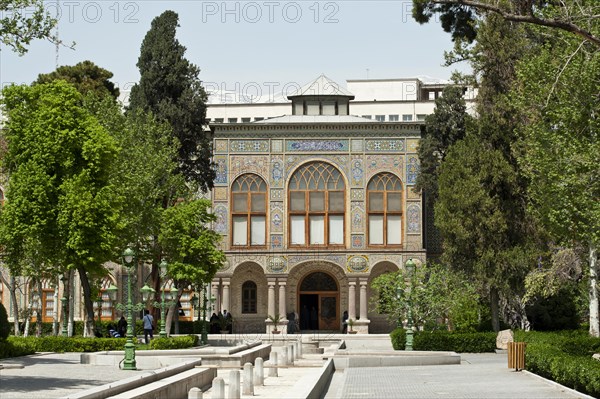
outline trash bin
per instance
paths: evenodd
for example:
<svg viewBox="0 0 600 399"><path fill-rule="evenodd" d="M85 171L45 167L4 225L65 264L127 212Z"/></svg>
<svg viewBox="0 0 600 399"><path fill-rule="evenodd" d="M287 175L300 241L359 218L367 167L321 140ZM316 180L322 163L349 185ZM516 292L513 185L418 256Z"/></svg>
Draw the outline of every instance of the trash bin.
<svg viewBox="0 0 600 399"><path fill-rule="evenodd" d="M517 371L525 369L525 356L526 342L508 342L508 368L513 368Z"/></svg>

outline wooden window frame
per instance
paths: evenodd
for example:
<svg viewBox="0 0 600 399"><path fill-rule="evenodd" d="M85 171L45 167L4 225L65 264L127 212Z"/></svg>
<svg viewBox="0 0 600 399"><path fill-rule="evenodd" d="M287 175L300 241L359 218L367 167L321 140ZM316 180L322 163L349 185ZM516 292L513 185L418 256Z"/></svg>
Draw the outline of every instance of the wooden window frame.
<svg viewBox="0 0 600 399"><path fill-rule="evenodd" d="M232 183L231 190L230 207L231 211L230 232L230 243L232 248L263 249L267 247L267 232L268 221L267 217L268 199L267 195L268 189L266 182L259 176L255 174L249 173L241 175ZM264 239L264 244L253 245L251 238L252 231L251 228L252 217L258 217L263 216L265 220ZM237 217L243 217L246 216L246 244L238 244L234 243L234 219ZM259 187L264 187L264 191L254 191L250 190L246 191L241 190L239 191L236 190L236 184L241 189L241 185L248 182L248 179L253 179L253 181L258 183ZM246 212L235 212L235 196L246 194ZM252 197L263 194L264 200L264 209L261 211L252 211Z"/></svg>
<svg viewBox="0 0 600 399"><path fill-rule="evenodd" d="M401 248L404 244L403 235L405 227L404 220L404 211L405 202L403 196L403 189L402 180L392 173L386 172L375 174L367 184L366 196L367 200L366 206L367 218L366 228L367 232L367 246L373 248ZM400 216L401 223L400 240L400 244L388 244L387 230L388 216L395 215ZM370 219L372 215L379 215L383 216L383 244L371 244L370 241L371 232L370 225ZM386 184L383 185L383 190L370 189L371 184L375 179L379 179L379 182L380 182L385 178L396 180L400 190L386 190ZM389 193L395 193L400 194L401 206L399 211L387 211L387 199ZM370 205L371 193L383 193L383 200L382 211L370 211Z"/></svg>
<svg viewBox="0 0 600 399"><path fill-rule="evenodd" d="M332 165L328 163L319 161L307 163L296 170L292 176L288 190L288 248L345 248L346 238L346 185L340 171ZM334 173L338 173L338 186L341 182L342 188L329 189L326 180L324 185L325 189L313 188L310 187L310 177L313 177L315 172L310 173L309 169L319 165L324 165L325 169L330 170L329 177ZM311 216L323 216L324 230L324 244L311 244L310 239L310 220ZM331 216L341 216L343 221L342 244L330 244L329 225ZM296 244L292 242L292 227L291 218L294 216L304 216L304 244ZM324 202L322 211L310 211L310 193L324 192ZM330 211L330 193L342 193L343 201L343 208L339 211ZM304 193L304 211L299 211L293 210L291 203L292 193L299 193ZM306 184L306 188L302 189L291 188L291 183L298 174L302 175ZM309 179L306 179L306 172L310 174Z"/></svg>
<svg viewBox="0 0 600 399"><path fill-rule="evenodd" d="M251 280L247 280L242 284L241 291L242 295L241 296L241 314L258 314L258 291L257 284ZM254 293L254 298L246 298L246 292Z"/></svg>

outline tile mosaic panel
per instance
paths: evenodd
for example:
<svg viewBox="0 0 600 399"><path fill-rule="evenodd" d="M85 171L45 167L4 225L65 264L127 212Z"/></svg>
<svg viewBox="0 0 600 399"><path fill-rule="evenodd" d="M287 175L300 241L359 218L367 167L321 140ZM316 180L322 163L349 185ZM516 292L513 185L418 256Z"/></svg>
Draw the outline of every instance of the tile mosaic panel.
<svg viewBox="0 0 600 399"><path fill-rule="evenodd" d="M227 155L215 155L214 158L216 175L215 176L214 184L219 185L228 184L228 172Z"/></svg>
<svg viewBox="0 0 600 399"><path fill-rule="evenodd" d="M215 232L223 235L227 234L228 216L228 211L226 205L216 205L214 209L214 213L216 217L215 225L214 230Z"/></svg>
<svg viewBox="0 0 600 399"><path fill-rule="evenodd" d="M362 152L364 147L363 140L361 139L355 139L351 140L351 150L354 152Z"/></svg>
<svg viewBox="0 0 600 399"><path fill-rule="evenodd" d="M407 190L407 198L410 199L421 199L421 192L411 187L410 186Z"/></svg>
<svg viewBox="0 0 600 399"><path fill-rule="evenodd" d="M283 235L277 234L279 235L271 235L271 246L270 244L271 249L282 249L283 247Z"/></svg>
<svg viewBox="0 0 600 399"><path fill-rule="evenodd" d="M217 201L222 201L227 200L227 187L215 187L214 190L214 200Z"/></svg>
<svg viewBox="0 0 600 399"><path fill-rule="evenodd" d="M357 235L353 234L352 236L351 234L351 240L352 248L355 249L363 249L364 247L364 235Z"/></svg>
<svg viewBox="0 0 600 399"><path fill-rule="evenodd" d="M407 232L410 234L419 234L421 231L421 209L420 205L416 203L413 203L407 206Z"/></svg>
<svg viewBox="0 0 600 399"><path fill-rule="evenodd" d="M294 169L299 165L303 163L308 162L314 159L316 157L313 155L289 155L285 157L286 169L286 177ZM330 162L340 169L347 177L348 171L348 167L349 159L348 155L325 155L323 156L319 156L319 160L324 160Z"/></svg>
<svg viewBox="0 0 600 399"><path fill-rule="evenodd" d="M355 201L356 200L364 200L364 189L353 189L355 188L351 189L351 200Z"/></svg>
<svg viewBox="0 0 600 399"><path fill-rule="evenodd" d="M348 151L349 140L310 140L286 140L286 151L291 152L317 152Z"/></svg>
<svg viewBox="0 0 600 399"><path fill-rule="evenodd" d="M269 140L230 140L229 147L231 152L269 152Z"/></svg>
<svg viewBox="0 0 600 399"><path fill-rule="evenodd" d="M271 143L271 151L274 152L282 152L283 150L283 141L281 140L272 140Z"/></svg>
<svg viewBox="0 0 600 399"><path fill-rule="evenodd" d="M220 153L227 152L228 148L227 140L215 140L215 152Z"/></svg>
<svg viewBox="0 0 600 399"><path fill-rule="evenodd" d="M271 202L270 207L271 228L271 232L278 233L283 232L283 202Z"/></svg>
<svg viewBox="0 0 600 399"><path fill-rule="evenodd" d="M364 168L363 159L361 155L357 156L353 156L351 162L351 185L354 186L360 186L360 187L364 186Z"/></svg>
<svg viewBox="0 0 600 399"><path fill-rule="evenodd" d="M417 156L409 156L408 159L406 167L406 184L413 185L416 183L417 176L420 168L419 161Z"/></svg>
<svg viewBox="0 0 600 399"><path fill-rule="evenodd" d="M366 155L366 170L367 180L377 173L384 171L391 172L397 175L402 181L403 169L403 162L404 156L402 155L391 154L387 155Z"/></svg>
<svg viewBox="0 0 600 399"><path fill-rule="evenodd" d="M309 261L328 261L338 265L344 267L346 260L344 255L323 254L319 253L310 253L302 255L292 255L288 257L288 264L293 265L304 262Z"/></svg>
<svg viewBox="0 0 600 399"><path fill-rule="evenodd" d="M387 261L385 262L390 262L398 266L402 264L402 256L400 255L395 255L387 253L388 254L373 254L369 257L371 268L380 262Z"/></svg>
<svg viewBox="0 0 600 399"><path fill-rule="evenodd" d="M270 199L273 200L283 200L284 195L283 195L284 193L282 189L271 189L270 192L271 192Z"/></svg>
<svg viewBox="0 0 600 399"><path fill-rule="evenodd" d="M407 152L411 152L416 153L418 148L419 142L419 140L417 139L407 139L407 143L406 148L407 146Z"/></svg>
<svg viewBox="0 0 600 399"><path fill-rule="evenodd" d="M285 177L284 174L285 170L282 156L272 156L271 159L270 186L275 188L279 187L283 187L283 182Z"/></svg>
<svg viewBox="0 0 600 399"><path fill-rule="evenodd" d="M366 273L368 270L369 263L367 255L349 255L347 261L347 271L351 273Z"/></svg>
<svg viewBox="0 0 600 399"><path fill-rule="evenodd" d="M365 213L364 204L362 201L360 202L353 201L351 204L351 221L352 219L351 228L351 232L364 232L364 223Z"/></svg>
<svg viewBox="0 0 600 399"><path fill-rule="evenodd" d="M386 139L379 139L375 140L371 139L367 139L365 144L366 148L366 151L373 152L400 152L404 151L405 147L404 139L394 139L390 140Z"/></svg>
<svg viewBox="0 0 600 399"><path fill-rule="evenodd" d="M255 173L262 177L266 181L268 181L269 165L270 164L268 156L258 155L247 155L243 156L231 156L230 161L230 172L232 180L244 173Z"/></svg>
<svg viewBox="0 0 600 399"><path fill-rule="evenodd" d="M267 261L267 272L274 273L285 273L287 270L287 266L288 262L286 257L284 256L272 256L274 257L269 257Z"/></svg>

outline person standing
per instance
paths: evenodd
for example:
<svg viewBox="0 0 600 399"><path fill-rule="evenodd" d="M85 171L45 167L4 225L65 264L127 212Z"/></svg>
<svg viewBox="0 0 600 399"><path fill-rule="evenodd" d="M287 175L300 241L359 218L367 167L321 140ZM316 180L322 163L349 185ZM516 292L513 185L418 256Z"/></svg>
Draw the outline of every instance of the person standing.
<svg viewBox="0 0 600 399"><path fill-rule="evenodd" d="M342 334L347 334L348 322L348 317L349 319L348 312L346 311L343 312L342 323Z"/></svg>
<svg viewBox="0 0 600 399"><path fill-rule="evenodd" d="M120 337L125 337L126 335L127 326L127 322L124 316L121 316L120 320L118 321L117 328L118 333L122 336Z"/></svg>
<svg viewBox="0 0 600 399"><path fill-rule="evenodd" d="M148 336L150 336L150 339L153 339L153 335L154 321L152 315L151 316L147 308L144 312L145 314L143 318L143 323L144 333L145 343L148 344L149 342Z"/></svg>

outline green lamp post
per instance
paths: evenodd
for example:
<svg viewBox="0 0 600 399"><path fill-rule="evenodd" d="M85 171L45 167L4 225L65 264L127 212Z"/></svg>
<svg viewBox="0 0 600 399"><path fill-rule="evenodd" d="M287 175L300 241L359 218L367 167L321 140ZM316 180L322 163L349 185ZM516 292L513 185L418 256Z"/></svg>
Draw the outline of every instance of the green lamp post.
<svg viewBox="0 0 600 399"><path fill-rule="evenodd" d="M161 291L161 302L154 302L153 305L155 308L159 308L161 311L160 330L159 335L162 339L167 337L167 333L165 329L165 314L166 310L175 303L174 299L176 298L178 289L174 286L169 290L166 290L166 282L163 281L163 288ZM163 259L159 265L160 273L161 280L164 280L167 275L168 263Z"/></svg>
<svg viewBox="0 0 600 399"><path fill-rule="evenodd" d="M215 297L211 296L209 297L208 295L210 287L210 283L206 283L208 284L203 285L202 293L203 297L203 304L202 309L203 315L203 319L201 335L201 342L204 346L208 344L208 340L207 333L208 335L207 327L208 321L207 316L207 312L208 308L207 303L211 302L209 303L212 309L212 304L215 300Z"/></svg>
<svg viewBox="0 0 600 399"><path fill-rule="evenodd" d="M67 278L63 275L61 279L63 283L63 294L61 298L63 321L61 335L65 337L68 336L67 325L67 304L68 300L66 290L66 282Z"/></svg>
<svg viewBox="0 0 600 399"><path fill-rule="evenodd" d="M408 308L407 323L406 340L405 351L413 351L413 341L414 335L412 321L412 293L413 277L414 271L416 266L411 257L405 265L409 279L408 292Z"/></svg>
<svg viewBox="0 0 600 399"><path fill-rule="evenodd" d="M143 303L133 304L132 289L132 277L136 269L135 254L133 250L129 248L127 248L122 255L124 265L126 268L128 273L127 290L127 305L119 304L116 306L118 310L126 311L127 317L127 340L124 348L125 350L125 357L123 363L123 370L137 370L135 356L135 344L133 343L134 329L132 312L144 309L144 304L148 299L150 295L154 290L146 285L140 290L142 294ZM116 290L112 292L116 295Z"/></svg>

